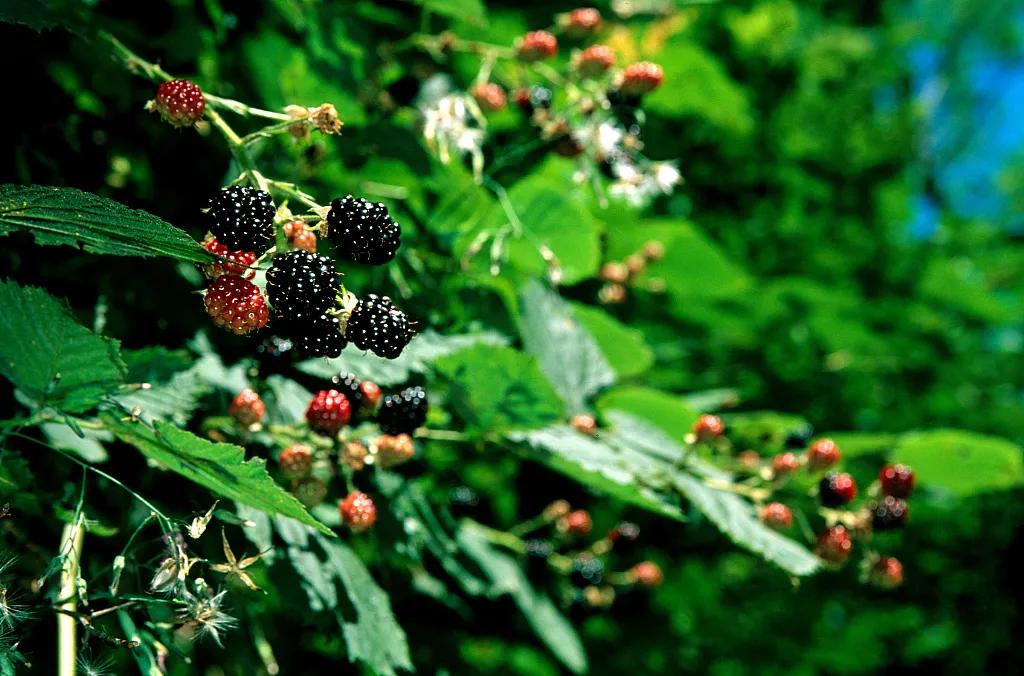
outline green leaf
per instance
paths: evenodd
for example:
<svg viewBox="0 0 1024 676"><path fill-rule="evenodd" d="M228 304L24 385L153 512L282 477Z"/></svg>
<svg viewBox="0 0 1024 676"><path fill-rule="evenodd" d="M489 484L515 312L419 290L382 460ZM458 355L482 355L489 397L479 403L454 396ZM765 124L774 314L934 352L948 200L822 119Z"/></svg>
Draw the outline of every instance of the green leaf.
<svg viewBox="0 0 1024 676"><path fill-rule="evenodd" d="M295 381L278 375L273 375L267 378L267 385L270 391L265 397L268 407L268 418L270 422L286 424L293 424L304 419L305 413L313 396L311 392Z"/></svg>
<svg viewBox="0 0 1024 676"><path fill-rule="evenodd" d="M183 231L144 211L133 209L111 200L75 189L40 186L20 186L5 184L0 186L0 236L20 230L31 232L39 245L63 245L80 246L90 253L143 257L162 256L178 260L203 263L212 261L214 257Z"/></svg>
<svg viewBox="0 0 1024 676"><path fill-rule="evenodd" d="M647 371L654 363L654 355L640 331L626 326L606 312L592 306L576 303L570 303L574 315L593 337L607 360L619 378L628 378L638 376Z"/></svg>
<svg viewBox="0 0 1024 676"><path fill-rule="evenodd" d="M217 495L257 508L268 513L289 517L331 535L332 531L310 515L297 499L274 481L267 472L263 458L244 459L244 449L236 445L211 442L158 420L151 429L146 423L125 421L110 413L101 416L105 426L121 440L134 446L149 458L158 462L166 468L207 488Z"/></svg>
<svg viewBox="0 0 1024 676"><path fill-rule="evenodd" d="M603 413L615 410L622 411L647 420L675 439L681 439L688 432L700 414L688 405L682 397L665 393L658 390L640 386L619 386L604 393L597 402L597 409Z"/></svg>
<svg viewBox="0 0 1024 676"><path fill-rule="evenodd" d="M186 370L168 374L161 372L166 366L174 366L173 359L168 359L162 367L159 362L166 355L163 350L148 350L144 358L154 360L147 363L139 360L129 366L129 374L145 373L155 378L135 381L139 384L145 384L143 388L115 397L124 406L130 410L138 408L140 418L147 422L161 420L183 426L189 422L202 397L209 393L212 388L202 375L200 363Z"/></svg>
<svg viewBox="0 0 1024 676"><path fill-rule="evenodd" d="M65 304L38 288L20 286L13 282L0 282L0 372L38 406L48 405L66 412L82 412L99 403L105 395L117 390L124 378L125 368L119 356L119 345L116 341L96 335L80 324Z"/></svg>
<svg viewBox="0 0 1024 676"><path fill-rule="evenodd" d="M534 589L516 560L511 556L493 546L486 538L482 526L469 520L463 521L457 535L459 547L476 562L491 581L493 595L509 594L515 602L535 633L561 662L574 673L584 673L587 669L587 658L581 641L571 623L562 615L548 596Z"/></svg>
<svg viewBox="0 0 1024 676"><path fill-rule="evenodd" d="M494 332L444 336L432 330L428 330L416 336L398 359L390 360L379 357L369 352L359 352L351 346L339 358L307 360L296 365L301 372L318 377L329 378L343 372L352 372L362 379L371 380L381 386L395 385L407 382L412 374L424 373L439 358L477 344L500 346L508 343L507 339Z"/></svg>
<svg viewBox="0 0 1024 676"><path fill-rule="evenodd" d="M827 434L840 447L843 459L866 455L887 456L893 447L898 443L900 436L896 434L856 432L841 432Z"/></svg>
<svg viewBox="0 0 1024 676"><path fill-rule="evenodd" d="M452 410L472 429L481 432L491 432L506 429L527 429L543 426L561 418L563 414L562 403L538 369L537 363L532 357L510 348L477 345L442 358L434 364L439 376L448 382L448 400Z"/></svg>
<svg viewBox="0 0 1024 676"><path fill-rule="evenodd" d="M530 282L522 292L520 328L525 349L537 357L540 368L565 402L571 414L582 413L588 410L587 403L598 391L614 382L615 374L592 336L573 315L567 303L556 293L536 282Z"/></svg>
<svg viewBox="0 0 1024 676"><path fill-rule="evenodd" d="M984 492L1003 490L1024 484L1024 464L1021 447L1005 440L960 430L940 429L903 435L891 455L891 461L907 464L914 469L919 487L935 487L942 488L962 497Z"/></svg>
<svg viewBox="0 0 1024 676"><path fill-rule="evenodd" d="M85 429L81 431L84 436L79 437L71 427L63 423L46 423L39 427L51 445L56 448L73 452L88 463L99 463L105 461L109 455L101 442L108 442L113 440L113 436L105 430L99 430Z"/></svg>
<svg viewBox="0 0 1024 676"><path fill-rule="evenodd" d="M417 4L421 5L424 9L439 15L448 17L475 24L481 24L485 22L486 16L486 10L481 0L412 0Z"/></svg>

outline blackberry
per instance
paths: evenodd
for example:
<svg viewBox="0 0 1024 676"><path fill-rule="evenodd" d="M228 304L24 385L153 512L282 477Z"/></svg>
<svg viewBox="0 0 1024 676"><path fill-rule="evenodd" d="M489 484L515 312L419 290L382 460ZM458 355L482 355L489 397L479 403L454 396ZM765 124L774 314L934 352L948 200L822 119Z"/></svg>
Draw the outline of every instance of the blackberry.
<svg viewBox="0 0 1024 676"><path fill-rule="evenodd" d="M276 208L270 194L253 188L235 186L222 189L220 193L210 200L207 216L209 229L219 242L234 251L250 251L262 256L274 243L274 233L273 220L276 212Z"/></svg>
<svg viewBox="0 0 1024 676"><path fill-rule="evenodd" d="M907 520L909 509L907 503L902 499L888 495L880 501L871 506L872 527L876 531L892 530L902 528Z"/></svg>
<svg viewBox="0 0 1024 676"><path fill-rule="evenodd" d="M604 576L604 565L601 560L588 554L581 554L572 561L569 576L569 580L574 586L581 587L600 584Z"/></svg>
<svg viewBox="0 0 1024 676"><path fill-rule="evenodd" d="M358 409L362 402L363 397L362 384L361 380L353 373L341 373L331 378L334 389L344 393L352 404L354 410Z"/></svg>
<svg viewBox="0 0 1024 676"><path fill-rule="evenodd" d="M819 498L822 505L831 508L837 508L850 502L857 495L857 487L855 481L849 474L830 472L819 481Z"/></svg>
<svg viewBox="0 0 1024 676"><path fill-rule="evenodd" d="M347 344L345 337L340 332L340 321L336 316L326 313L313 320L277 320L273 326L278 341L286 341L292 346L288 349L298 355L312 357L338 357Z"/></svg>
<svg viewBox="0 0 1024 676"><path fill-rule="evenodd" d="M428 406L426 392L420 387L410 387L399 393L385 396L378 412L377 417L378 423L382 431L387 434L411 433L425 423Z"/></svg>
<svg viewBox="0 0 1024 676"><path fill-rule="evenodd" d="M298 320L313 320L323 315L334 303L338 290L338 284L334 263L331 258L299 250L295 250L282 255L275 256L272 265L266 274L266 289L275 313L280 318Z"/></svg>
<svg viewBox="0 0 1024 676"><path fill-rule="evenodd" d="M333 244L338 255L349 261L362 264L379 265L386 263L393 259L400 245L401 228L390 216L385 205L349 195L343 198L333 200L330 210L327 215L328 237Z"/></svg>
<svg viewBox="0 0 1024 676"><path fill-rule="evenodd" d="M786 449L798 449L805 448L810 442L813 432L813 427L809 425L804 425L788 433L784 441Z"/></svg>
<svg viewBox="0 0 1024 676"><path fill-rule="evenodd" d="M536 582L541 580L545 580L551 577L551 570L548 562L550 557L555 553L552 543L547 540L541 539L531 539L526 542L525 550L526 556L526 571L529 578Z"/></svg>
<svg viewBox="0 0 1024 676"><path fill-rule="evenodd" d="M370 294L361 299L350 313L345 331L346 338L361 350L370 350L379 356L390 359L396 359L411 339L414 333L405 314L395 306L387 296L380 297Z"/></svg>

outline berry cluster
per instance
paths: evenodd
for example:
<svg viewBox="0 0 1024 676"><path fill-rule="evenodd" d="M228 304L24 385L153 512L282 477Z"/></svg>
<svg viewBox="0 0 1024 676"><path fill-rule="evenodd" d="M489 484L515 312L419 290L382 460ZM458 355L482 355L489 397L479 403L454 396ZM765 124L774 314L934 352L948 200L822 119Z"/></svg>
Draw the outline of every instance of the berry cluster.
<svg viewBox="0 0 1024 676"><path fill-rule="evenodd" d="M653 240L647 242L637 251L631 254L621 261L610 261L603 264L598 275L604 283L598 291L597 297L599 302L606 305L623 303L627 300L629 288L637 283L640 276L646 271L649 264L663 259L665 254L664 244ZM664 280L652 279L647 281L645 286L648 291L663 291L665 287Z"/></svg>

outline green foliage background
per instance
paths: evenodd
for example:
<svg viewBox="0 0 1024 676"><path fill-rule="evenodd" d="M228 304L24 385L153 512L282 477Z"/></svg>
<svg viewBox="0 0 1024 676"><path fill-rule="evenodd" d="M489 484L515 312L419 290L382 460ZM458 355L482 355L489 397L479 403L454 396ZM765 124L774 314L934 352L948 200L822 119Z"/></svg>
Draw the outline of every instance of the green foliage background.
<svg viewBox="0 0 1024 676"><path fill-rule="evenodd" d="M763 447L778 446L793 418L743 415L769 409L836 433L857 479L868 484L886 456L914 464L923 488L909 529L892 549L905 563L907 583L893 593L866 589L853 571L804 578L799 583L719 535L696 510L685 524L651 515L606 487L599 496L497 445L473 451L432 443L421 489L440 500L452 486L468 484L483 496L483 520L510 526L560 496L590 508L600 531L625 516L642 523L641 554L663 565L667 582L649 597L628 597L608 612L571 616L595 673L873 673L884 670L1007 674L1024 663L1012 578L1020 552L1022 507L1024 246L1004 223L964 219L943 208L937 235L924 241L908 236L912 199L931 179L906 58L907 45L924 31L896 3L761 0L681 6L664 17L638 16L610 36L622 54L663 63L667 84L649 99L645 151L656 159L678 159L686 184L645 212L599 204L572 180L573 162L537 148L494 174L537 237L548 242L564 265L564 294L618 383L595 402L607 421L617 412L635 413L678 439L698 410L726 403L733 423ZM439 334L488 334L524 347L481 347L419 354L453 415L471 432L555 422L607 382L599 368L591 385L559 381L566 355L544 352L544 316L534 280L545 264L528 243L512 243L508 266L494 278L482 258L454 265L478 232L503 218L495 199L459 168L436 163L417 136L410 96L423 73L447 71L468 87L479 61L464 54L440 63L407 42L420 29L506 45L527 29L545 26L567 3L391 2L180 2L134 4L100 1L78 12L82 26L99 25L171 72L193 77L208 90L268 108L333 101L346 125L342 136L268 144L258 159L264 169L325 198L399 186L404 199L389 201L406 227L422 273L398 281L382 270L352 271L345 283L406 295L403 307ZM6 106L0 177L4 183L70 186L140 208L199 237L198 208L229 176L229 157L218 137L172 130L141 110L152 89L117 66L103 50L72 32L0 25L0 51L23 71L17 100ZM70 247L37 248L26 234L13 234L0 252L2 275L66 298L79 321L121 341L125 364L106 338L78 336L107 367L86 392L107 393L128 369L160 362L138 351L159 344L191 366L204 351L190 340L208 325L194 294L198 274L189 263L85 254ZM388 594L418 671L554 674L563 668L520 619L508 621L518 593L446 605L412 591L410 571L386 566L386 552L356 547ZM346 647L334 624L292 623L303 589L276 586L244 611L262 619L286 674L342 658ZM665 280L664 294L637 290L625 306L598 306L593 279L602 261L620 260L650 239L662 240L669 254L643 278ZM74 505L77 470L63 466L33 480L22 465L3 466L3 478L22 492L13 502ZM1011 50L1020 46L1001 31L1001 2L979 17L970 2L923 2L924 12L940 12ZM227 650L199 647L195 664L218 664L226 673L255 674L258 662L243 634L227 638ZM225 410L228 395L201 361L185 386L212 409ZM511 112L490 121L498 149L529 147L530 134ZM146 462L119 451L108 465L146 485ZM217 350L227 365L248 354L247 342L217 334ZM1 343L20 331L10 299L0 323ZM55 545L60 529L40 518L33 542ZM75 317L55 302L40 335ZM39 376L40 391L18 389L32 400L60 400ZM344 560L352 551L322 542L325 561ZM96 512L118 520L114 495L101 497ZM99 399L65 401L63 411L77 414ZM31 380L31 362L12 375L1 346L6 376ZM187 509L206 510L209 496L196 490ZM526 395L499 389L518 380L532 384ZM172 238L152 244L157 255L182 244Z"/></svg>

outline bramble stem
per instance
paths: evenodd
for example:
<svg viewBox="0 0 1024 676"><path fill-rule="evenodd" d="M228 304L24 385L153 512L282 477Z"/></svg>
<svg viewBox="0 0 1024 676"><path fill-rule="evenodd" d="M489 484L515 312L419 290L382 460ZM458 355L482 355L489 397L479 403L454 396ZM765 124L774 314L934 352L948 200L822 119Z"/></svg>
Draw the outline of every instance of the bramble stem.
<svg viewBox="0 0 1024 676"><path fill-rule="evenodd" d="M80 512L74 522L65 525L61 538L61 552L68 548L67 553L64 557L60 573L58 598L66 599L57 609L63 612L57 615L58 676L75 676L77 668L77 632L78 624L75 618L64 613L77 613L77 580L79 576L80 558L84 539L83 516Z"/></svg>

